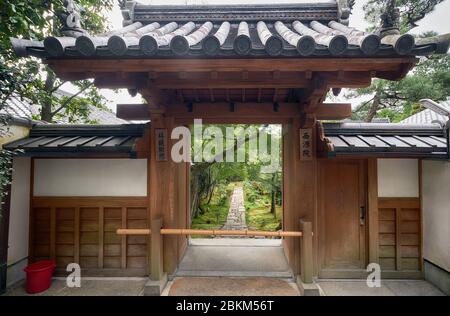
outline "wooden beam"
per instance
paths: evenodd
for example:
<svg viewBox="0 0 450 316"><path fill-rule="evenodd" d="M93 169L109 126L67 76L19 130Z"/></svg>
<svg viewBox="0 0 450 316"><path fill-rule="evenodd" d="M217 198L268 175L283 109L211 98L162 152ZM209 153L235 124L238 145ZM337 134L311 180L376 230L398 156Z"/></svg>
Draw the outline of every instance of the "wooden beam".
<svg viewBox="0 0 450 316"><path fill-rule="evenodd" d="M338 120L347 118L351 117L352 113L352 105L349 103L322 103L316 108L315 115L318 120Z"/></svg>
<svg viewBox="0 0 450 316"><path fill-rule="evenodd" d="M297 103L279 103L279 108L278 112L273 112L273 103L235 103L236 112L230 113L229 108L229 103L196 103L192 112L187 112L185 104L180 103L167 105L165 109L165 115L177 118L184 118L188 119L201 118L209 119L228 118L250 119L255 118L289 118L299 116L301 112ZM351 104L345 103L321 103L316 109L315 115L318 120L335 120L344 119L350 117L352 113ZM149 104L117 104L117 117L127 120L150 120Z"/></svg>
<svg viewBox="0 0 450 316"><path fill-rule="evenodd" d="M149 109L149 105L147 104L118 104L117 107L117 112L116 116L119 118L126 120L148 120L150 117Z"/></svg>
<svg viewBox="0 0 450 316"><path fill-rule="evenodd" d="M189 72L206 72L217 71L221 72L264 71L337 71L341 70L348 71L397 71L400 64L408 64L416 62L416 58L410 57L398 57L396 58L317 58L283 59L278 58L266 59L174 59L170 60L164 59L85 59L81 60L77 59L51 59L47 60L48 65L53 68L58 75L63 73L104 72L115 72L119 71L130 72L182 72L189 68Z"/></svg>

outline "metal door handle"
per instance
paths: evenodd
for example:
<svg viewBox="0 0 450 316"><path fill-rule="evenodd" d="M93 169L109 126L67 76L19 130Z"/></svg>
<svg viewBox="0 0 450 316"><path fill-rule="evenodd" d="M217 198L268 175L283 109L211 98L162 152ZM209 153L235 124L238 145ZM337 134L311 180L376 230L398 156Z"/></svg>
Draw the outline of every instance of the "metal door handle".
<svg viewBox="0 0 450 316"><path fill-rule="evenodd" d="M365 225L365 222L366 210L365 206L361 206L360 209L360 225Z"/></svg>

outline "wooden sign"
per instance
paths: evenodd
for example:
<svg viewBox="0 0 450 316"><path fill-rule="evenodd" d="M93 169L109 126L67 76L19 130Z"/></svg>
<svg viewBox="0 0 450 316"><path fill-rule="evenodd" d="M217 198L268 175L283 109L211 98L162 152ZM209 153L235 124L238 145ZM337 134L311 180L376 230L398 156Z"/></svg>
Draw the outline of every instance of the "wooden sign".
<svg viewBox="0 0 450 316"><path fill-rule="evenodd" d="M155 135L156 157L156 161L167 161L168 157L167 158L168 153L167 148L167 130L165 129L155 129Z"/></svg>
<svg viewBox="0 0 450 316"><path fill-rule="evenodd" d="M313 147L312 130L311 128L307 129L300 129L300 160L305 161L309 161L313 159L313 155L314 155L313 151Z"/></svg>

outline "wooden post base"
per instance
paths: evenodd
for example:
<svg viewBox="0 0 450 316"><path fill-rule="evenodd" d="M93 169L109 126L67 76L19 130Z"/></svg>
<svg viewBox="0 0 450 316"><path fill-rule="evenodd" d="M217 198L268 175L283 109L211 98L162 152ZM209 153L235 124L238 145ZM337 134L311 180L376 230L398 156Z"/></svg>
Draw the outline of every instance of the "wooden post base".
<svg viewBox="0 0 450 316"><path fill-rule="evenodd" d="M167 273L163 273L160 278L159 280L153 280L149 279L145 285L144 290L144 296L161 296L162 293L168 282L168 278Z"/></svg>
<svg viewBox="0 0 450 316"><path fill-rule="evenodd" d="M305 283L303 282L301 277L299 276L297 276L297 285L302 296L321 296L319 288L316 283Z"/></svg>

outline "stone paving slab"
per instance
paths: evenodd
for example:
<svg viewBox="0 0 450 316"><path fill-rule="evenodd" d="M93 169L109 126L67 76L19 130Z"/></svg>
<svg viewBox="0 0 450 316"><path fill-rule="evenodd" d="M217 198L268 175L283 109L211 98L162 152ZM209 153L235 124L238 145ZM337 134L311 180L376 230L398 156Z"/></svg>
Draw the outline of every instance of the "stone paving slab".
<svg viewBox="0 0 450 316"><path fill-rule="evenodd" d="M146 278L83 278L81 284L81 288L70 288L66 286L66 280L63 278L55 278L52 283L52 285L47 291L40 293L31 295L26 293L25 288L25 282L20 282L9 288L5 296L139 296L143 294L144 285L149 280Z"/></svg>
<svg viewBox="0 0 450 316"><path fill-rule="evenodd" d="M299 292L295 283L279 279L258 277L248 278L213 277L195 277L183 278L174 279L167 291L163 294L170 296L299 296Z"/></svg>
<svg viewBox="0 0 450 316"><path fill-rule="evenodd" d="M422 280L382 280L380 288L371 288L367 287L365 280L318 280L317 283L324 295L329 296L443 296L444 294L434 286L426 281Z"/></svg>

